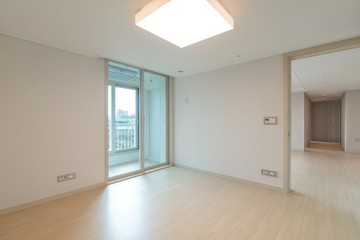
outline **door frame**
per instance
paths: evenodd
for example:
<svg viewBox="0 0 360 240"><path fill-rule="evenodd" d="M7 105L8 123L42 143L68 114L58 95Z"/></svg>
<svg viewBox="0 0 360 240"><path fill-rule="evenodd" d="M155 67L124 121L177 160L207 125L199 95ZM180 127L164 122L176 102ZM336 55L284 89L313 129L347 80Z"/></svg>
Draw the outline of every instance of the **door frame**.
<svg viewBox="0 0 360 240"><path fill-rule="evenodd" d="M111 146L114 148L114 153L118 153L132 151L136 150L135 151L140 149L140 111L139 113L140 105L139 97L140 91L140 87L129 86L124 84L125 85L118 83L110 82L110 85L108 81L108 86L112 86L112 94L111 99L112 103L113 103L111 107L112 109L112 121L110 121L114 124L115 123L116 115L114 110L115 110L116 89L117 88L127 89L136 91L136 96L135 96L137 100L136 103L136 147L128 150L121 150L116 151L115 146ZM114 133L112 133L112 139L114 139Z"/></svg>
<svg viewBox="0 0 360 240"><path fill-rule="evenodd" d="M285 145L284 150L284 178L283 189L286 193L291 191L291 64L292 60L296 60L320 55L347 50L355 48L360 48L360 37L355 37L348 39L344 40L313 47L290 52L283 54L284 84L285 95L284 114L285 123L284 126L284 141Z"/></svg>

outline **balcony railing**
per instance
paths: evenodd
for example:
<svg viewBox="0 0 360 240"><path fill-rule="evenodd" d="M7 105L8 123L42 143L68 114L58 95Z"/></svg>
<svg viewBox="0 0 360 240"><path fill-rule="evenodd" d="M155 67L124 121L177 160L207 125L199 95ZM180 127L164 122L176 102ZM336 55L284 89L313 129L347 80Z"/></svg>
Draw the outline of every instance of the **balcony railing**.
<svg viewBox="0 0 360 240"><path fill-rule="evenodd" d="M126 150L137 149L137 132L136 123L135 119L129 119L131 120L121 121L116 121L115 128L115 150L118 151L122 151Z"/></svg>

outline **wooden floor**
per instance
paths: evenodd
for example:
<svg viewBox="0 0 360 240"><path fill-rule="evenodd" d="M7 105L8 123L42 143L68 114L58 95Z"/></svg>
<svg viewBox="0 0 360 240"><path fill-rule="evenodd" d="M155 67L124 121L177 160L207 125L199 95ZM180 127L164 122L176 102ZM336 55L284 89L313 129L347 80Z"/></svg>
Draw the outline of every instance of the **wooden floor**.
<svg viewBox="0 0 360 240"><path fill-rule="evenodd" d="M94 190L0 217L0 239L53 240L61 239L78 240L104 240L137 239L142 240L205 239L223 239L295 240L299 239L310 240L353 240L360 240L360 155L352 155L339 152L294 152L292 159L292 186L294 191L289 194L233 180L173 167L110 185L106 188Z"/></svg>
<svg viewBox="0 0 360 240"><path fill-rule="evenodd" d="M331 150L334 151L344 151L341 145L342 144L337 143L325 142L315 142L311 141L307 147L308 150L315 149Z"/></svg>

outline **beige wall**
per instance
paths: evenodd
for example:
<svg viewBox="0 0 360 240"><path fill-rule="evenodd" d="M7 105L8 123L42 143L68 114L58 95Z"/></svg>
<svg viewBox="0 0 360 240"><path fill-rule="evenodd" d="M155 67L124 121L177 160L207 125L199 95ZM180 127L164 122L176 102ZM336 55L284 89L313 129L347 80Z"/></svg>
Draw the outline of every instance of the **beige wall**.
<svg viewBox="0 0 360 240"><path fill-rule="evenodd" d="M345 94L345 151L351 153L360 153L360 141L356 141L356 139L360 139L360 108L359 110L360 103L360 90L355 90L351 91L347 91Z"/></svg>
<svg viewBox="0 0 360 240"><path fill-rule="evenodd" d="M311 102L307 96L305 94L304 99L304 145L305 149L310 143L311 139Z"/></svg>
<svg viewBox="0 0 360 240"><path fill-rule="evenodd" d="M105 178L104 159L105 154L104 131L104 100L105 86L103 61L36 44L6 36L0 34L0 108L1 112L0 137L0 209L3 209L66 192L104 182ZM77 179L61 183L57 183L55 176L72 172L77 172Z"/></svg>
<svg viewBox="0 0 360 240"><path fill-rule="evenodd" d="M304 94L303 92L301 93L292 93L291 96L291 148L295 150L304 150L304 112L305 114L304 105L305 103L304 98Z"/></svg>
<svg viewBox="0 0 360 240"><path fill-rule="evenodd" d="M175 125L174 129L175 163L212 172L278 187L283 187L284 143L284 103L285 95L283 69L283 56L277 56L256 61L178 79L174 83L174 117ZM262 168L278 171L279 176L275 178L263 176L259 173ZM278 125L263 125L264 116L278 116ZM189 98L189 104L184 100Z"/></svg>

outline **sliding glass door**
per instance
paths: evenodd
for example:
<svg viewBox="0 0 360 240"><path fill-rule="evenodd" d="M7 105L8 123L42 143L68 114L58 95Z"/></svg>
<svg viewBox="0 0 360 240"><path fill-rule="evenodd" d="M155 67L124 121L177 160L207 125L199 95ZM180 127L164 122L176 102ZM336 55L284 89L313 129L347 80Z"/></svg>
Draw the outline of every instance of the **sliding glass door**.
<svg viewBox="0 0 360 240"><path fill-rule="evenodd" d="M108 174L109 178L140 172L142 168L141 163L139 139L140 134L139 133L140 126L139 125L139 103L140 99L139 95L140 83L140 70L136 68L131 67L113 62L109 62L108 67L108 148L108 165L109 169Z"/></svg>
<svg viewBox="0 0 360 240"><path fill-rule="evenodd" d="M150 72L144 72L144 107L145 123L144 146L145 167L150 167L165 163L167 160L167 93L167 79L165 76Z"/></svg>
<svg viewBox="0 0 360 240"><path fill-rule="evenodd" d="M167 77L159 74L141 70L141 69L110 61L108 63L108 169L108 176L110 180L128 176L146 171L148 169L159 167L168 163L167 152L167 98Z"/></svg>

